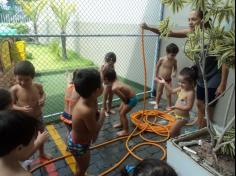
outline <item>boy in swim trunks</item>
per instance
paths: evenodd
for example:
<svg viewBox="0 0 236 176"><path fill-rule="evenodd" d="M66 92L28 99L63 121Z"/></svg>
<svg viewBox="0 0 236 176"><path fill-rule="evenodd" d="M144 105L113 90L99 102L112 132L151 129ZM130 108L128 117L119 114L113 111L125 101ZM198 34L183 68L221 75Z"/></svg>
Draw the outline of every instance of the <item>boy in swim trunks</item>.
<svg viewBox="0 0 236 176"><path fill-rule="evenodd" d="M156 78L162 77L161 78L165 79L166 83L168 83L171 87L172 77L176 77L177 71L177 64L176 55L178 54L179 50L178 46L173 43L170 43L166 48L166 56L160 58L157 63L156 68L156 72L155 74ZM154 109L158 109L162 94L163 94L164 85L162 84L157 83L156 103L154 107ZM166 89L167 104L167 108L172 106L171 93L167 90Z"/></svg>
<svg viewBox="0 0 236 176"><path fill-rule="evenodd" d="M131 111L136 105L138 101L137 97L133 89L132 89L127 85L117 80L117 76L115 70L113 69L108 69L104 74L104 83L107 84L111 84L112 86L112 91L120 98L122 102L119 109L120 117L120 123L114 125L113 127L116 128L122 128L122 130L118 132L117 131L117 136L125 136L129 134L129 130L127 116L126 118L127 113Z"/></svg>
<svg viewBox="0 0 236 176"><path fill-rule="evenodd" d="M14 69L14 73L16 80L17 84L13 86L12 86L10 90L12 95L13 101L13 109L17 110L22 111L33 117L38 120L41 125L39 129L38 130L43 133L45 130L45 126L44 128L42 113L43 115L43 107L45 102L46 96L43 90L43 86L41 84L33 82L33 79L35 75L35 69L32 63L28 61L20 61L15 65ZM44 145L41 145L39 149L39 157L47 159L52 159L52 157L44 152Z"/></svg>
<svg viewBox="0 0 236 176"><path fill-rule="evenodd" d="M101 95L103 91L103 87L101 79L100 74L97 70L93 69L81 69L76 73L74 81L75 89L80 96L80 97L73 110L72 115L72 129L69 135L68 140L68 150L72 153L76 160L78 169L76 175L79 176L84 176L87 169L89 165L90 159L90 153L89 149L90 145L96 141L99 132L103 124L105 118L105 114L104 110L101 111L98 120L97 117L97 98Z"/></svg>

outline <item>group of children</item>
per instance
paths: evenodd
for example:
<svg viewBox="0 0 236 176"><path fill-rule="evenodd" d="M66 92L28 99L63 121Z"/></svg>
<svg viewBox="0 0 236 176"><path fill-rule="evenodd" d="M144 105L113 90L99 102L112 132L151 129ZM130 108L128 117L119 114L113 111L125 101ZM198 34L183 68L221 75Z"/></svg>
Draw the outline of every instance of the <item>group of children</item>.
<svg viewBox="0 0 236 176"><path fill-rule="evenodd" d="M68 145L68 150L72 153L76 160L78 167L77 175L84 176L86 171L89 166L90 157L90 153L89 149L91 144L95 142L105 119L107 117L115 113L112 109L112 98L115 93L121 100L121 104L119 109L120 121L118 124L114 124L113 128L121 128L121 131L117 132L117 136L124 136L129 134L128 120L126 116L129 111L136 105L138 101L135 93L132 88L118 80L114 66L116 59L116 55L112 52L106 54L105 58L105 62L101 67L100 71L93 69L83 69L74 71L72 80L73 84L70 83L66 89L65 94L65 108L61 118L68 127L68 137L67 141ZM101 110L99 112L98 107L97 98L102 95L103 93L103 102ZM107 105L107 99L108 101L108 108Z"/></svg>
<svg viewBox="0 0 236 176"><path fill-rule="evenodd" d="M155 104L154 109L158 109L164 87L166 90L167 106L166 108L167 112L173 112L176 119L175 123L170 130L170 137L175 137L179 135L183 126L189 121L190 117L190 112L193 107L195 99L195 88L198 75L197 71L194 66L190 68L188 67L183 68L179 73L178 78L178 88L172 88L172 77L176 77L177 73L177 62L176 57L179 51L178 45L171 43L166 48L166 56L160 58L157 63L156 68L155 76L155 80L157 83L156 101ZM172 106L172 94L177 94L178 98L174 106Z"/></svg>
<svg viewBox="0 0 236 176"><path fill-rule="evenodd" d="M0 135L1 141L5 141L1 143L0 152L0 176L31 175L28 171L25 170L24 165L26 167L25 163L28 158L35 152L39 149L39 157L49 160L53 158L49 155L44 152L44 144L49 137L48 132L46 132L44 127L42 115L42 109L44 105L46 96L45 95L42 85L32 82L35 75L35 71L34 67L30 62L26 61L22 61L17 64L14 69L14 73L16 80L17 84L11 87L10 91L1 88L0 91Z"/></svg>
<svg viewBox="0 0 236 176"><path fill-rule="evenodd" d="M116 113L112 109L112 98L115 93L122 101L119 109L120 121L112 127L121 129L116 136L125 136L129 134L129 129L127 115L136 105L138 101L135 91L131 87L118 80L114 65L116 61L116 54L112 52L106 54L104 63L99 71L95 69L76 69L73 73L73 77L66 88L65 95L65 104L64 111L61 118L68 128L68 137L67 141L68 149L74 156L76 160L78 168L77 175L84 176L89 165L90 155L89 149L91 144L95 142L106 117ZM39 149L39 156L50 160L52 157L44 152L44 143L48 138L48 134L45 130L42 115L42 109L44 105L46 97L42 85L34 82L35 70L33 65L28 61L21 61L14 67L14 72L17 84L13 86L10 90L0 89L0 112L0 135L6 143L2 144L0 150L0 167L1 171L0 175L14 175L13 173L17 171L18 175L27 173L18 162L26 160L32 153ZM167 90L168 105L167 109L175 112L177 120L170 133L172 137L176 136L180 133L181 127L188 122L189 116L189 112L192 108L195 94L194 90L196 82L196 75L195 70L187 67L180 71L179 76L179 87L172 90L171 83L172 76L176 76L177 70L177 62L175 58L179 50L175 44L170 44L167 48L167 55L159 60L157 64L156 79L158 85L155 109L157 110L164 86ZM171 94L178 94L178 99L175 106L171 106ZM98 110L97 98L103 94L102 110ZM16 163L9 163L12 159Z"/></svg>

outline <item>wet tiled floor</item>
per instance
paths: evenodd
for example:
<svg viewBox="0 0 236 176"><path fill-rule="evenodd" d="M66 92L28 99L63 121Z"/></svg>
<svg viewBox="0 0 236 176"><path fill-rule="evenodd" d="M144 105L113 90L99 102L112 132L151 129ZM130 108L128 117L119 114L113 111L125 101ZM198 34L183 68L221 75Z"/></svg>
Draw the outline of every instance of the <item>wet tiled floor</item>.
<svg viewBox="0 0 236 176"><path fill-rule="evenodd" d="M118 162L127 154L127 150L125 146L125 139L100 147L96 149L91 150L91 157L90 166L88 170L88 174L97 176L113 166ZM55 158L70 154L66 150L66 142L67 130L63 123L56 123L47 125L47 130L49 131L50 137L49 141L45 144L46 151L52 155ZM37 170L33 172L33 176L71 176L75 170L75 162L73 157L69 157L65 159L59 160ZM113 124L119 121L118 113L110 117L106 118L95 145L99 144L112 139L116 138L116 133L118 129L111 128ZM161 158L163 152L158 148L153 146L145 145L135 150L135 154L142 158ZM119 176L120 170L123 167L127 165L137 165L138 160L131 156L129 156L123 163L110 173L106 175L113 176ZM136 144L144 142L138 135L132 139L129 143L130 147L137 145ZM149 139L158 139L162 138L150 133L145 133L145 137ZM141 102L130 112L132 113L141 110L143 107L143 102ZM35 161L33 163L33 167L37 166L41 162L37 157L37 153L32 157ZM184 128L182 133L191 132L197 128L194 126ZM130 132L134 129L134 125L130 121ZM153 105L148 104L146 109L152 109ZM118 112L118 107L114 109ZM160 144L164 146L166 144ZM195 117L194 113L192 116Z"/></svg>

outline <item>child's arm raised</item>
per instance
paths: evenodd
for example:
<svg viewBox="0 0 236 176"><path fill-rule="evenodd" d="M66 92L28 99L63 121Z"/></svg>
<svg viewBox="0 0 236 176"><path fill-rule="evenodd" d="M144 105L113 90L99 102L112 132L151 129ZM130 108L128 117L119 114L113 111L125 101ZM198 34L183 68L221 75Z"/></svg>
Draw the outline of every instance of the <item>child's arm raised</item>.
<svg viewBox="0 0 236 176"><path fill-rule="evenodd" d="M181 88L179 87L173 89L163 78L159 77L160 78L156 78L156 82L157 80L160 84L164 84L167 89L171 94L175 94L181 90Z"/></svg>

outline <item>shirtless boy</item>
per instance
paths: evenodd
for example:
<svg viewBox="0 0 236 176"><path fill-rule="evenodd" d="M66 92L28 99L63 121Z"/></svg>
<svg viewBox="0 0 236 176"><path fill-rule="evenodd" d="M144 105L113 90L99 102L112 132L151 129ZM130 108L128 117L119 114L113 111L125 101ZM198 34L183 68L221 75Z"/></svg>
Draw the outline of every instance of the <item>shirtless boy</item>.
<svg viewBox="0 0 236 176"><path fill-rule="evenodd" d="M0 111L9 110L11 110L13 105L11 93L7 90L2 88L0 88ZM49 136L48 132L45 131L42 133L39 132L37 138L34 142L34 146L32 152L32 154L39 149L41 145L48 140ZM26 160L21 162L22 167L27 168L29 167L30 163L31 160ZM4 117L7 118L9 117Z"/></svg>
<svg viewBox="0 0 236 176"><path fill-rule="evenodd" d="M133 89L132 89L127 85L117 80L117 76L115 70L110 68L104 74L104 83L107 84L111 84L112 86L112 91L120 98L122 102L119 109L120 117L120 123L114 125L113 127L116 128L122 128L122 130L117 133L117 136L124 136L129 134L128 120L126 116L128 112L130 112L131 111L133 107L135 107L138 101L137 97Z"/></svg>
<svg viewBox="0 0 236 176"><path fill-rule="evenodd" d="M35 69L33 65L33 64L28 61L21 61L16 64L16 65L14 69L14 73L16 80L17 84L12 87L11 88L11 92L13 100L13 109L17 110L22 111L33 117L38 120L41 124L39 131L42 132L45 130L43 122L42 111L45 101L46 96L43 90L43 86L40 84L32 82L35 75ZM39 149L39 156L46 159L51 159L52 157L48 155L44 152L44 145L42 145Z"/></svg>
<svg viewBox="0 0 236 176"><path fill-rule="evenodd" d="M156 78L162 77L169 85L171 85L172 77L176 77L177 71L177 64L176 55L178 54L179 50L178 46L173 43L170 43L166 48L166 56L160 58L156 66L156 75L155 73ZM164 85L162 84L157 83L157 84L156 103L154 107L154 109L158 109L162 94L163 94ZM171 94L167 89L166 91L167 103L167 108L172 106Z"/></svg>
<svg viewBox="0 0 236 176"><path fill-rule="evenodd" d="M115 112L116 111L112 110L112 105L113 93L111 87L111 85L107 84L104 83L104 86L103 101L102 107L105 111L105 116L108 117L111 115L109 114L115 114ZM105 60L104 58L105 63L102 65L100 70L101 74L102 82L103 80L105 71L110 68L115 69L116 58L116 54L114 52L110 52L105 55ZM107 99L108 101L108 107L107 104Z"/></svg>
<svg viewBox="0 0 236 176"><path fill-rule="evenodd" d="M89 165L90 159L90 153L89 149L90 145L96 141L99 132L103 124L105 117L105 113L103 109L100 113L99 119L97 119L97 98L102 94L103 90L103 86L101 80L100 74L97 70L93 69L81 69L75 76L74 82L75 88L80 97L73 110L72 115L72 129L68 138L68 148L75 158L77 163L77 171L76 176L84 176L87 169Z"/></svg>
<svg viewBox="0 0 236 176"><path fill-rule="evenodd" d="M24 169L20 163L20 161L27 160L31 156L35 149L35 142L38 132L37 127L38 129L38 120L30 116L26 113L20 111L10 110L5 111L0 111L0 139L1 143L0 154L0 176L31 176L32 174Z"/></svg>

